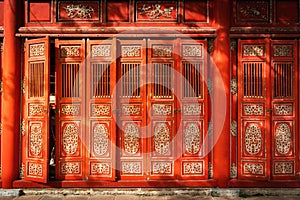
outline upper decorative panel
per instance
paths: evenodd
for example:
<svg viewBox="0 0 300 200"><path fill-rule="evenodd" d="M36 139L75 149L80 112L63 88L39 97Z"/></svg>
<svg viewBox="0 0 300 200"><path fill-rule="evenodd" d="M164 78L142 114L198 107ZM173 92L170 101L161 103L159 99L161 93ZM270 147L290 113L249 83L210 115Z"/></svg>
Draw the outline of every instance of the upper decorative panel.
<svg viewBox="0 0 300 200"><path fill-rule="evenodd" d="M67 22L74 21L98 21L102 18L100 17L101 13L100 9L101 1L59 1L57 4L57 19L59 22L63 22L63 21Z"/></svg>
<svg viewBox="0 0 300 200"><path fill-rule="evenodd" d="M247 22L254 23L270 23L271 21L271 16L270 11L272 6L271 2L267 0L261 1L257 1L251 0L253 1L237 1L236 4L236 22L239 23L249 23Z"/></svg>
<svg viewBox="0 0 300 200"><path fill-rule="evenodd" d="M176 21L178 20L178 16L177 14L178 10L178 6L176 1L136 1L136 6L135 10L136 14L136 21L139 22L151 22L155 21L160 22L169 22Z"/></svg>

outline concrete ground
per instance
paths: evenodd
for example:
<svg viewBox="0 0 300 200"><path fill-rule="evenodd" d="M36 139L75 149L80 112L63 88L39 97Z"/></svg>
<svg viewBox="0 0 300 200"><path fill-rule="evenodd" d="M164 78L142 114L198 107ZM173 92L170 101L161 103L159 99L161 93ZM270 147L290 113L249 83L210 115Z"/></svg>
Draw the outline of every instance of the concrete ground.
<svg viewBox="0 0 300 200"><path fill-rule="evenodd" d="M139 188L135 189L125 189L120 188L116 189L45 189L24 189L20 190L16 189L10 190L0 190L0 200L73 200L193 200L197 199L204 200L273 200L300 200L300 188L279 188L275 189L269 188L233 189L193 189L195 188L187 189L170 188L152 189L143 189Z"/></svg>

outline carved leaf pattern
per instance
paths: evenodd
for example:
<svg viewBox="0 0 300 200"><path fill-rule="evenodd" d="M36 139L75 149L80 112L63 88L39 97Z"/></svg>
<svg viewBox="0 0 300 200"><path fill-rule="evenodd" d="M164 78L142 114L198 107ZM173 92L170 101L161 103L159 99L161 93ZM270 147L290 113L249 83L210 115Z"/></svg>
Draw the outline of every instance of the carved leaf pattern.
<svg viewBox="0 0 300 200"><path fill-rule="evenodd" d="M126 153L131 154L136 154L139 150L139 144L140 146L139 139L139 131L135 124L133 123L127 123L124 129L124 146Z"/></svg>
<svg viewBox="0 0 300 200"><path fill-rule="evenodd" d="M261 151L262 145L262 134L261 130L257 124L252 123L246 128L245 135L245 149L249 154L253 155L257 154Z"/></svg>
<svg viewBox="0 0 300 200"><path fill-rule="evenodd" d="M286 154L290 151L291 147L292 139L292 134L289 126L285 123L281 123L276 129L275 134L276 147L277 151L281 154Z"/></svg>
<svg viewBox="0 0 300 200"><path fill-rule="evenodd" d="M72 124L67 124L64 129L63 132L62 139L63 137L63 147L64 151L68 154L73 154L77 151L78 145L78 138L79 130L77 126L78 125Z"/></svg>
<svg viewBox="0 0 300 200"><path fill-rule="evenodd" d="M108 130L104 124L97 124L94 129L93 132L93 145L95 154L99 156L104 155L106 152L107 154L109 143L109 134Z"/></svg>
<svg viewBox="0 0 300 200"><path fill-rule="evenodd" d="M154 139L154 143L155 151L160 154L163 155L169 154L170 136L170 131L168 127L165 123L159 123L157 127L155 128Z"/></svg>

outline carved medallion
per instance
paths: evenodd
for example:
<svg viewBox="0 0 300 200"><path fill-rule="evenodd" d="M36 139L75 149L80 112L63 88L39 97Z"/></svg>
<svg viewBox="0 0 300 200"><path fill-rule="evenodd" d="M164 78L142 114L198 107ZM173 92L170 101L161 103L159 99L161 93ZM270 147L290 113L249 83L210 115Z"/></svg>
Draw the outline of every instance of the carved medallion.
<svg viewBox="0 0 300 200"><path fill-rule="evenodd" d="M153 45L152 47L153 57L172 57L173 48L172 46L168 46L164 45L166 46Z"/></svg>
<svg viewBox="0 0 300 200"><path fill-rule="evenodd" d="M75 115L79 115L80 107L80 105L62 105L61 108L61 113L64 115L69 115L73 116Z"/></svg>
<svg viewBox="0 0 300 200"><path fill-rule="evenodd" d="M125 115L140 115L141 113L141 107L140 105L130 104L127 105L123 104L122 107L122 113Z"/></svg>
<svg viewBox="0 0 300 200"><path fill-rule="evenodd" d="M71 124L68 124L64 127L62 137L63 143L63 147L64 151L68 154L73 154L77 151L78 147L78 142L79 128L77 125L73 124L69 123Z"/></svg>
<svg viewBox="0 0 300 200"><path fill-rule="evenodd" d="M171 175L172 173L172 163L170 162L153 162L152 165L152 174L159 175L157 174L164 175Z"/></svg>
<svg viewBox="0 0 300 200"><path fill-rule="evenodd" d="M292 135L290 127L285 123L282 123L276 128L275 133L276 148L279 153L285 155L283 154L287 154L290 151L292 142Z"/></svg>
<svg viewBox="0 0 300 200"><path fill-rule="evenodd" d="M109 132L107 128L104 124L98 124L94 127L93 134L93 148L96 155L100 156L106 154L108 150L109 142Z"/></svg>
<svg viewBox="0 0 300 200"><path fill-rule="evenodd" d="M293 113L293 105L291 104L279 104L281 105L276 105L274 106L275 114L278 115L292 115Z"/></svg>
<svg viewBox="0 0 300 200"><path fill-rule="evenodd" d="M246 56L251 56L249 57L258 56L264 56L264 46L262 45L243 45L243 55Z"/></svg>
<svg viewBox="0 0 300 200"><path fill-rule="evenodd" d="M44 113L44 107L43 105L29 104L29 115L32 116L42 116Z"/></svg>
<svg viewBox="0 0 300 200"><path fill-rule="evenodd" d="M203 162L183 162L183 175L199 175L203 174Z"/></svg>
<svg viewBox="0 0 300 200"><path fill-rule="evenodd" d="M264 109L263 105L256 104L252 105L250 104L246 104L242 107L244 107L244 115L263 115L263 107Z"/></svg>
<svg viewBox="0 0 300 200"><path fill-rule="evenodd" d="M246 174L259 175L263 175L264 173L264 168L263 164L259 163L248 163L244 164L244 173Z"/></svg>
<svg viewBox="0 0 300 200"><path fill-rule="evenodd" d="M34 156L38 156L41 153L42 149L42 125L37 123L30 125L30 136L29 141L30 139L30 151Z"/></svg>
<svg viewBox="0 0 300 200"><path fill-rule="evenodd" d="M292 57L293 55L293 46L291 45L274 45L274 50L273 55L276 57Z"/></svg>
<svg viewBox="0 0 300 200"><path fill-rule="evenodd" d="M45 54L44 55L45 51L45 44L43 43L39 44L33 44L29 45L29 56L31 57L44 56Z"/></svg>
<svg viewBox="0 0 300 200"><path fill-rule="evenodd" d="M183 114L186 115L201 115L202 108L201 104L185 104L183 107Z"/></svg>
<svg viewBox="0 0 300 200"><path fill-rule="evenodd" d="M168 127L165 123L159 123L155 129L154 134L154 148L156 152L162 155L167 155L169 154L170 136L170 131Z"/></svg>
<svg viewBox="0 0 300 200"><path fill-rule="evenodd" d="M171 115L172 113L172 105L170 104L153 104L152 107L153 111L153 115Z"/></svg>
<svg viewBox="0 0 300 200"><path fill-rule="evenodd" d="M80 163L76 162L64 162L66 163L62 163L61 168L61 173L64 174L79 174L80 172Z"/></svg>
<svg viewBox="0 0 300 200"><path fill-rule="evenodd" d="M127 123L124 128L124 149L126 153L131 154L136 154L139 150L139 144L140 146L139 137L139 131L137 127L134 123Z"/></svg>
<svg viewBox="0 0 300 200"><path fill-rule="evenodd" d="M244 143L245 141L245 148L246 152L252 155L258 154L261 150L262 146L262 133L260 128L258 125L254 123L250 123L246 129L245 134Z"/></svg>
<svg viewBox="0 0 300 200"><path fill-rule="evenodd" d="M43 177L43 169L42 164L34 163L28 163L28 175L35 176Z"/></svg>
<svg viewBox="0 0 300 200"><path fill-rule="evenodd" d="M130 175L130 174L134 175L137 174L141 174L142 172L142 167L141 162L122 162L122 174Z"/></svg>
<svg viewBox="0 0 300 200"><path fill-rule="evenodd" d="M185 149L188 153L193 154L195 154L199 152L200 151L201 143L201 135L200 130L197 124L195 123L190 123L185 127L184 132L184 143Z"/></svg>
<svg viewBox="0 0 300 200"><path fill-rule="evenodd" d="M106 176L111 174L111 168L109 163L91 163L91 174L94 175L106 175Z"/></svg>
<svg viewBox="0 0 300 200"><path fill-rule="evenodd" d="M275 175L289 174L291 174L289 175L294 174L294 164L291 162L275 162L274 166L275 172L274 170Z"/></svg>
<svg viewBox="0 0 300 200"><path fill-rule="evenodd" d="M92 45L92 51L91 56L94 57L110 57L111 55L111 45Z"/></svg>

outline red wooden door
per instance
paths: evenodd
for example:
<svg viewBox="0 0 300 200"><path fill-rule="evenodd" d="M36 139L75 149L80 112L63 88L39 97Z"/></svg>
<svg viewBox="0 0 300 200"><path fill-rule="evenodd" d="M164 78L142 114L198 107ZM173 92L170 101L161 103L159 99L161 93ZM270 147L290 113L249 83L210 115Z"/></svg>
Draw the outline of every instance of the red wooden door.
<svg viewBox="0 0 300 200"><path fill-rule="evenodd" d="M298 129L297 124L298 115L297 110L298 105L297 82L298 75L297 60L297 41L239 40L239 66L238 101L239 141L238 147L239 165L239 178L244 179L275 179L296 178L297 160L295 155L298 150L296 133Z"/></svg>
<svg viewBox="0 0 300 200"><path fill-rule="evenodd" d="M26 149L26 156L24 180L31 180L39 182L47 182L48 177L49 145L49 74L49 37L41 39L27 40L25 43L25 47L24 88L25 92L24 97L24 111L23 111L25 123L25 135L26 141L22 149Z"/></svg>
<svg viewBox="0 0 300 200"><path fill-rule="evenodd" d="M56 86L56 105L57 109L56 116L56 170L57 168L56 177L58 179L84 179L85 167L84 161L85 153L85 126L86 124L84 120L85 113L85 64L84 60L85 56L85 40L60 40L56 39L55 43L56 57L56 71L57 75Z"/></svg>
<svg viewBox="0 0 300 200"><path fill-rule="evenodd" d="M86 94L85 98L86 106L85 105L86 113L85 119L86 123L85 136L86 142L86 157L85 161L86 173L86 177L90 180L115 180L116 166L116 122L113 117L116 106L116 96L114 93L116 82L116 38L108 40L88 40L87 43L86 83Z"/></svg>

